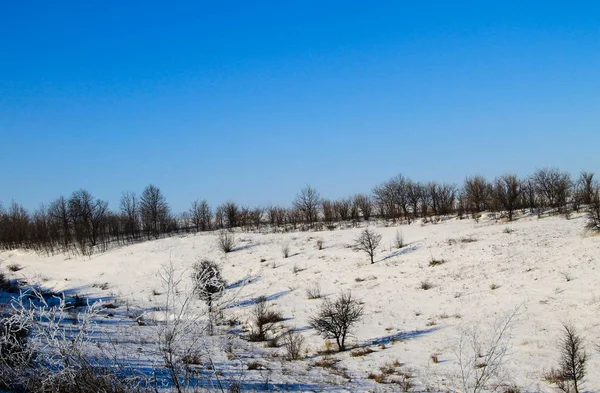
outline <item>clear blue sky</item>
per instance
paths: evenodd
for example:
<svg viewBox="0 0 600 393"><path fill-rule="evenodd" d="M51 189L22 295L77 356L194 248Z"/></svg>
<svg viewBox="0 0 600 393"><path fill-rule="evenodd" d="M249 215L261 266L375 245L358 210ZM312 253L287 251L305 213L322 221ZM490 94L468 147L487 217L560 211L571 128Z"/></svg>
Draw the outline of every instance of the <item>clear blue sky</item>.
<svg viewBox="0 0 600 393"><path fill-rule="evenodd" d="M185 210L193 199L206 198L213 206L229 199L248 205L289 204L299 189L309 183L325 196L334 198L365 190L401 172L417 180L437 180L461 183L466 174L481 174L490 178L509 171L523 176L542 166L557 166L574 174L583 169L600 172L600 3L593 1L481 1L465 2L443 1L277 1L172 2L96 1L4 1L0 15L0 199L5 205L13 199L29 208L84 187L116 208L122 190L141 191L149 182L161 187L175 211Z"/></svg>

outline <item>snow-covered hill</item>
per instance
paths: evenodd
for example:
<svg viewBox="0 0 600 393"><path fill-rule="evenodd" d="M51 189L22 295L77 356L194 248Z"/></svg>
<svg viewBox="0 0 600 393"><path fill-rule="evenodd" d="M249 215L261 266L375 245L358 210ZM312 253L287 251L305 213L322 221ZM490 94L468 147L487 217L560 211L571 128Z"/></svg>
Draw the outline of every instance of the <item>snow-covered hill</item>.
<svg viewBox="0 0 600 393"><path fill-rule="evenodd" d="M544 380L544 373L557 364L558 355L557 344L563 323L572 323L585 339L589 356L586 390L600 390L600 376L594 372L600 365L600 353L595 352L595 345L600 343L600 238L584 233L585 216L576 215L569 220L562 217L525 217L510 224L483 218L479 221L454 219L436 224L416 222L410 225L372 226L383 237L372 265L366 253L355 251L351 246L363 227L330 231L281 233L236 233L237 248L226 255L217 248L215 233L203 233L163 239L115 249L88 258L62 255L47 257L20 251L0 253L1 268L17 263L22 269L12 275L57 291L66 290L94 298L115 298L119 303L145 311L148 320L164 300L159 273L161 267L171 262L177 271L189 270L202 257L219 262L229 285L228 296L235 297L224 312L226 319L239 319L242 323L235 334L243 339L254 301L258 296L267 296L272 308L281 310L285 320L282 325L297 328L306 338L308 349L306 359L294 362L282 361L282 349L238 340L242 361L249 362L253 356L266 370L245 371L247 381L258 381L250 387L260 389L259 382L267 378L282 390L287 388L298 391L396 391L399 387L375 382L381 366L396 364L396 369L414 375L413 382L417 389L460 388L456 348L462 332L476 326L483 339L490 338L491 330L498 321L517 310L510 329L509 348L505 363L508 377L502 382L516 385L527 391L553 391ZM324 341L307 324L324 299L308 299L306 289L318 284L323 295L333 297L341 291L349 291L364 303L365 314L350 340L352 346L369 348L374 351L363 356L352 356L352 351L329 355L339 359L335 369L322 368L315 365L323 356ZM402 233L406 246L398 250L394 245L398 230ZM284 258L281 247L288 244L291 256ZM317 240L323 240L323 250L317 249ZM430 267L432 259L443 262ZM431 289L423 289L425 283L431 284Z"/></svg>

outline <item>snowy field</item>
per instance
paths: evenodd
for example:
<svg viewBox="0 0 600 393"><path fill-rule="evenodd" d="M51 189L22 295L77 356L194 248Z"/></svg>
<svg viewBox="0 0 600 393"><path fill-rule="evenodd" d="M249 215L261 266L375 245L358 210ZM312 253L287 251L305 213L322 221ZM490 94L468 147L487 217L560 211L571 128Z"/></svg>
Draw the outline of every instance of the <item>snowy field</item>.
<svg viewBox="0 0 600 393"><path fill-rule="evenodd" d="M585 391L600 391L600 355L595 348L600 342L600 276L598 272L600 238L584 232L584 215L573 215L570 220L560 217L524 217L510 224L484 217L478 221L453 219L437 224L415 222L409 225L385 226L380 223L371 227L383 237L372 265L366 253L353 250L354 240L365 226L330 231L279 233L235 233L237 247L226 255L217 248L215 233L192 234L136 244L87 257L58 255L48 257L22 251L0 252L1 268L15 263L23 268L10 276L72 295L77 293L89 299L101 299L118 307L109 314L105 312L95 328L97 336L118 345L125 345L141 359L154 336L152 323L140 326L127 316L134 314L150 321L160 319L160 309L166 297L159 275L161 268L170 263L183 275L189 289L189 273L193 263L204 257L218 262L229 285L224 297L229 301L222 318L241 321L238 325L218 327L218 335L203 342L213 350L217 365L226 376L236 372L247 390L331 391L400 391L398 385L376 382L381 367L388 365L391 380L410 373L413 390L460 390L457 346L463 330L476 326L483 340L491 337L491 329L503 318L516 312L509 328L504 384L517 386L523 391L555 391L554 387L544 381L544 374L558 363L559 353L557 347L563 323L572 323L584 337L589 358ZM324 299L308 299L306 289L318 284L324 297L334 298L341 290L349 291L364 303L364 315L348 342L353 349L343 353L323 354L325 343L308 325L308 320L318 309ZM306 339L307 349L304 359L296 361L283 360L283 348L267 348L265 344L246 341L254 299L266 295L272 308L280 310L285 320L277 330L295 326ZM398 230L402 233L406 245L399 250L394 245ZM319 367L323 358L340 360L333 367ZM374 350L362 356L356 356L356 347ZM281 247L288 244L291 256L284 258ZM256 370L248 370L247 364L260 363ZM323 240L323 250L316 249L317 240ZM430 267L431 259L444 262Z"/></svg>

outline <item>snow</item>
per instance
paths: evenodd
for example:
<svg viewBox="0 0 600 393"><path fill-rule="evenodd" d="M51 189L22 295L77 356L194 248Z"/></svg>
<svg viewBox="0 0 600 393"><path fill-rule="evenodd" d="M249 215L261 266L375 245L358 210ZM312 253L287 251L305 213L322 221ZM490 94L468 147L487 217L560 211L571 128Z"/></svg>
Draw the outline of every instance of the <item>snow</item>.
<svg viewBox="0 0 600 393"><path fill-rule="evenodd" d="M508 224L484 215L479 221L451 219L437 224L417 222L407 225L372 224L372 229L384 236L372 265L366 253L355 251L351 244L364 227L314 232L266 233L235 233L237 244L235 252L224 254L216 247L216 233L200 233L162 239L113 249L90 257L59 255L45 256L23 251L0 252L1 266L17 263L24 268L12 275L57 291L77 292L92 298L115 299L145 313L145 317L159 319L160 313L154 311L164 302L159 271L170 261L178 272L188 271L201 257L218 261L229 284L228 296L234 298L225 311L225 318L241 320L242 327L234 330L238 337L235 342L246 362L253 357L270 370L245 371L247 387L259 389L266 377L281 390L312 391L394 391L394 386L380 384L366 377L384 365L397 361L413 374L418 389L458 389L458 367L455 351L462 329L476 325L485 335L500 318L518 309L510 334L510 347L506 363L510 379L503 382L517 384L525 391L555 391L544 381L543 374L556 364L559 356L556 346L563 323L572 323L584 337L590 357L585 389L591 391L600 390L600 376L592 372L600 366L600 354L595 353L595 345L600 342L600 277L597 273L600 238L584 232L585 216L574 214L572 218L527 216ZM315 367L314 362L323 357L324 342L308 325L308 319L318 308L323 299L307 299L306 289L317 282L323 295L332 297L344 289L364 303L365 314L349 342L351 346L368 346L375 352L354 358L349 352L330 355L341 360L337 365L344 372ZM282 361L283 348L265 348L263 343L244 342L242 330L249 322L253 301L260 296L266 296L273 307L282 311L286 326L298 328L306 338L309 349L307 358L296 362ZM128 324L126 334L144 337L147 327ZM119 323L99 327L104 334L119 335ZM401 249L393 248L397 230L401 231L406 245ZM290 256L284 259L281 247L289 243ZM442 264L429 266L430 259L444 259ZM425 280L434 286L428 290L420 289ZM324 249L318 250L315 243L323 239ZM432 354L437 354L440 363L433 363Z"/></svg>

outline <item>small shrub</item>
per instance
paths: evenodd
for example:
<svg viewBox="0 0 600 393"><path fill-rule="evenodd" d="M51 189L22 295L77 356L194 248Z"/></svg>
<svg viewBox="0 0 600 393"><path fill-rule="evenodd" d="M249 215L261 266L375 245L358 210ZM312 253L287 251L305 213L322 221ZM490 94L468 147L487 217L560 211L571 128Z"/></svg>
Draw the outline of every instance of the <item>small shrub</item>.
<svg viewBox="0 0 600 393"><path fill-rule="evenodd" d="M9 270L9 271L13 272L17 272L23 269L23 267L15 263L16 264L11 264L7 266Z"/></svg>
<svg viewBox="0 0 600 393"><path fill-rule="evenodd" d="M432 363L437 364L439 363L439 357L438 359L439 354L435 353L433 354L432 354L430 358L431 358Z"/></svg>
<svg viewBox="0 0 600 393"><path fill-rule="evenodd" d="M493 290L495 290L499 288L499 286L493 283L493 284L490 285L490 289Z"/></svg>
<svg viewBox="0 0 600 393"><path fill-rule="evenodd" d="M80 308L86 306L87 306L87 299L84 297L78 294L75 294L74 298L73 296L73 300L72 307L75 308Z"/></svg>
<svg viewBox="0 0 600 393"><path fill-rule="evenodd" d="M219 249L225 253L228 253L233 251L236 244L234 234L226 230L220 230L217 236L217 245Z"/></svg>
<svg viewBox="0 0 600 393"><path fill-rule="evenodd" d="M360 357L365 356L376 351L373 350L369 347L363 347L365 348L360 348L355 350L351 352L351 356L354 357Z"/></svg>
<svg viewBox="0 0 600 393"><path fill-rule="evenodd" d="M247 369L250 370L262 370L263 368L263 366L259 363L255 361L254 361L247 363Z"/></svg>
<svg viewBox="0 0 600 393"><path fill-rule="evenodd" d="M195 352L191 352L193 353L188 353L182 356L181 360L182 360L183 364L190 365L201 365L203 364L200 353Z"/></svg>
<svg viewBox="0 0 600 393"><path fill-rule="evenodd" d="M403 234L401 230L397 230L395 235L394 242L396 248L400 249L404 247L404 239Z"/></svg>
<svg viewBox="0 0 600 393"><path fill-rule="evenodd" d="M282 253L284 258L288 258L290 254L290 247L288 243L284 243L286 244L282 245Z"/></svg>
<svg viewBox="0 0 600 393"><path fill-rule="evenodd" d="M318 239L316 243L316 246L318 250L322 250L324 246L324 241L322 239Z"/></svg>
<svg viewBox="0 0 600 393"><path fill-rule="evenodd" d="M2 365L11 367L16 366L24 366L29 359L30 353L28 346L29 329L22 319L15 315L8 315L0 320L0 361Z"/></svg>
<svg viewBox="0 0 600 393"><path fill-rule="evenodd" d="M326 356L322 358L315 361L314 366L324 368L334 368L335 366L340 360L336 358L328 356Z"/></svg>
<svg viewBox="0 0 600 393"><path fill-rule="evenodd" d="M307 298L311 300L316 299L318 299L322 297L321 290L319 283L315 281L306 289Z"/></svg>
<svg viewBox="0 0 600 393"><path fill-rule="evenodd" d="M447 262L446 261L445 259L437 259L432 257L429 262L429 266L432 267L438 266L443 264Z"/></svg>
<svg viewBox="0 0 600 393"><path fill-rule="evenodd" d="M420 287L420 288L424 290L428 290L432 288L433 288L433 284L427 281L422 281Z"/></svg>
<svg viewBox="0 0 600 393"><path fill-rule="evenodd" d="M472 243L477 241L478 240L470 236L468 237L464 237L460 239L460 242L463 243Z"/></svg>
<svg viewBox="0 0 600 393"><path fill-rule="evenodd" d="M297 360L301 359L305 339L301 334L291 329L284 333L282 338L284 347L286 351L286 358L289 360Z"/></svg>
<svg viewBox="0 0 600 393"><path fill-rule="evenodd" d="M292 269L293 273L296 274L305 270L305 269L298 267L295 263Z"/></svg>
<svg viewBox="0 0 600 393"><path fill-rule="evenodd" d="M254 328L250 336L250 341L265 341L267 337L267 333L272 329L275 324L284 320L280 311L270 309L267 298L261 295L256 301L252 313Z"/></svg>
<svg viewBox="0 0 600 393"><path fill-rule="evenodd" d="M510 234L514 232L514 230L512 229L513 228L507 227L503 230L503 233L508 234Z"/></svg>

